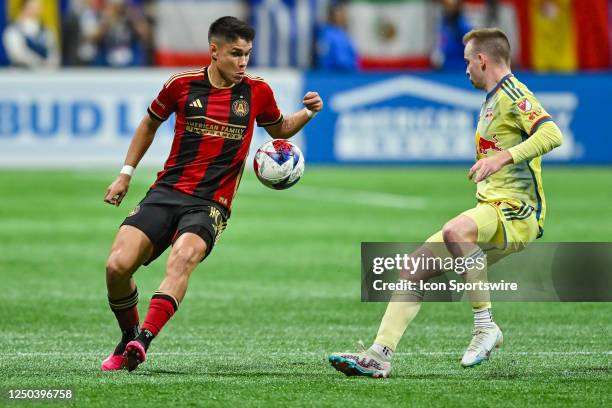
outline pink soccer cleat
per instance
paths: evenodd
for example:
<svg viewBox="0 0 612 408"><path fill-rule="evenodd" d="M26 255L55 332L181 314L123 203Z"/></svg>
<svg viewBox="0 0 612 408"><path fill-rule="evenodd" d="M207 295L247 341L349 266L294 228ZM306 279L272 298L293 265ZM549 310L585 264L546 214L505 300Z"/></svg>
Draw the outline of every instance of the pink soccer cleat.
<svg viewBox="0 0 612 408"><path fill-rule="evenodd" d="M130 372L136 369L139 364L143 363L146 359L146 352L144 347L138 340L134 340L129 342L126 346L123 356L126 360L127 367Z"/></svg>
<svg viewBox="0 0 612 408"><path fill-rule="evenodd" d="M101 369L103 371L109 371L120 370L125 367L127 363L127 359L121 354L116 354L112 353L102 362Z"/></svg>

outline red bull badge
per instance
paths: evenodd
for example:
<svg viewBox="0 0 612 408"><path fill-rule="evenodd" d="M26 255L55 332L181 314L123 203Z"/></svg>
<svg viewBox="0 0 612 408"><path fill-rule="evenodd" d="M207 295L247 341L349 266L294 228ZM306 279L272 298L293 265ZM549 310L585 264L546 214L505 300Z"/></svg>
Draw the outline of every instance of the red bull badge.
<svg viewBox="0 0 612 408"><path fill-rule="evenodd" d="M482 155L486 155L488 151L492 150L495 151L501 151L502 149L497 146L498 141L496 137L496 135L492 135L492 140L485 139L481 137L479 138L478 145L478 154Z"/></svg>

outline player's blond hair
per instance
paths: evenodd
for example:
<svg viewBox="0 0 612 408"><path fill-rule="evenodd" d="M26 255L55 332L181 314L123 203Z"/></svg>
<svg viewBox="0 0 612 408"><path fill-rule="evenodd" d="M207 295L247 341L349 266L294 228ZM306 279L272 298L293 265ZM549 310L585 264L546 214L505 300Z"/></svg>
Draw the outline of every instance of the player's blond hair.
<svg viewBox="0 0 612 408"><path fill-rule="evenodd" d="M511 58L511 50L509 41L504 32L497 28L483 28L472 30L464 35L463 40L464 45L473 40L474 49L476 53L484 53L490 56L496 63L504 63L508 66L510 66Z"/></svg>

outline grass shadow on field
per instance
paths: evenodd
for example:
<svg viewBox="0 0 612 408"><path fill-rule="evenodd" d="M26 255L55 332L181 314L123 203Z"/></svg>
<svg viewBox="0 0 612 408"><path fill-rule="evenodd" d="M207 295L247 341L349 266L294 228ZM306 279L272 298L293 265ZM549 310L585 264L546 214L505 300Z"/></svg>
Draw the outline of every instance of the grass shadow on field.
<svg viewBox="0 0 612 408"><path fill-rule="evenodd" d="M150 370L141 370L131 373L128 374L131 375L182 375L186 376L194 374L187 370L183 371L179 370L155 369L152 369Z"/></svg>

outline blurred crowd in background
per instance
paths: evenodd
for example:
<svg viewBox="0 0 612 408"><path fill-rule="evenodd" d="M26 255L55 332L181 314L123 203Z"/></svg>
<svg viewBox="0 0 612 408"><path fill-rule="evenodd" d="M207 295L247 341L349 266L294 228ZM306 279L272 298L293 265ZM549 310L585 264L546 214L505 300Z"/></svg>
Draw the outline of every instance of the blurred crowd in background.
<svg viewBox="0 0 612 408"><path fill-rule="evenodd" d="M462 36L472 28L494 26L502 28L508 35L513 47L513 63L518 68L549 72L572 72L580 70L611 70L611 0L364 0L354 1L324 0L5 0L0 16L1 43L0 50L0 65L34 69L55 69L63 66L75 67L201 66L209 62L207 34L209 24L222 15L234 15L252 23L257 31L251 65L262 67L289 67L343 71L421 69L464 70Z"/></svg>

